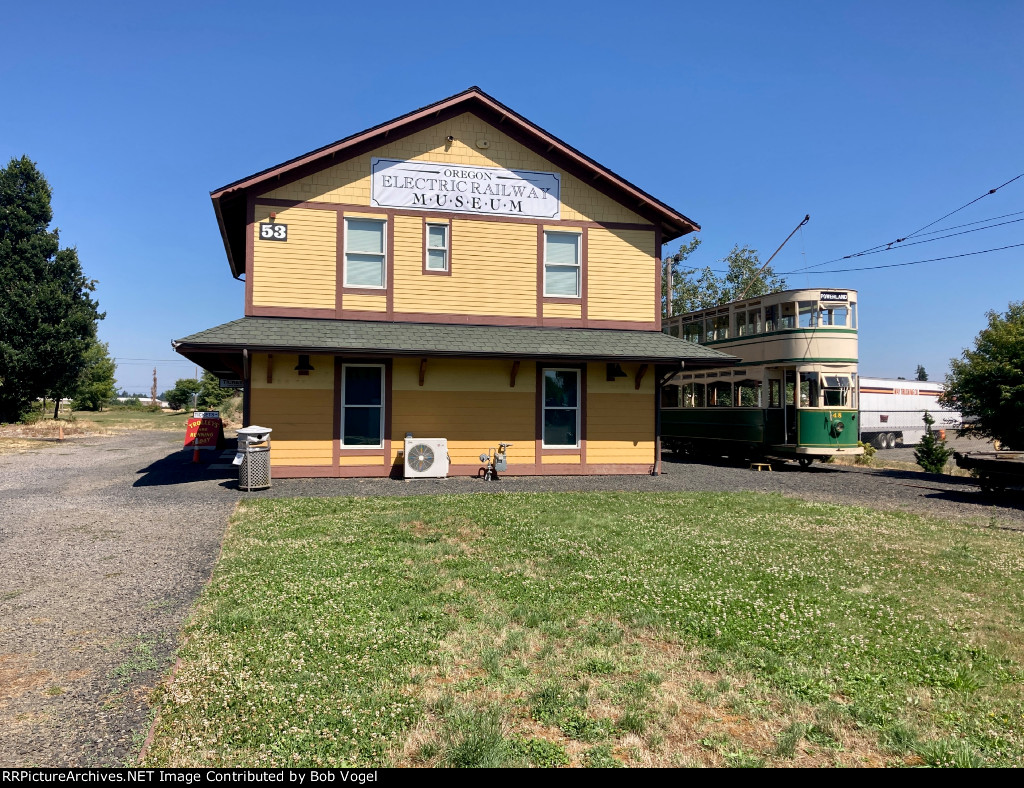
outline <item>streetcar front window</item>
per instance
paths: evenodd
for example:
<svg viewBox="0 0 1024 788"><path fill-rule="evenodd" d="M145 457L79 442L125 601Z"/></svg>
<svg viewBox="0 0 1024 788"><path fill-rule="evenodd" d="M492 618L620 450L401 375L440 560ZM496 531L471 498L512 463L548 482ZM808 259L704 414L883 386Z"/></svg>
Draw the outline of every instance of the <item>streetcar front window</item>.
<svg viewBox="0 0 1024 788"><path fill-rule="evenodd" d="M762 332L761 310L759 308L748 311L747 318L748 333L753 334Z"/></svg>
<svg viewBox="0 0 1024 788"><path fill-rule="evenodd" d="M827 326L839 326L844 327L848 325L849 317L849 309L845 306L839 306L835 307L822 307L819 318L820 325Z"/></svg>
<svg viewBox="0 0 1024 788"><path fill-rule="evenodd" d="M683 327L683 338L688 341L695 343L700 343L701 339L701 324L697 322L688 322Z"/></svg>
<svg viewBox="0 0 1024 788"><path fill-rule="evenodd" d="M765 331L770 332L776 330L779 317L779 306L765 306Z"/></svg>
<svg viewBox="0 0 1024 788"><path fill-rule="evenodd" d="M800 406L805 407L814 408L819 407L819 386L818 373L814 372L808 373L804 372L800 374Z"/></svg>
<svg viewBox="0 0 1024 788"><path fill-rule="evenodd" d="M741 337L747 335L746 312L741 309L736 311L736 335Z"/></svg>
<svg viewBox="0 0 1024 788"><path fill-rule="evenodd" d="M827 407L850 407L852 404L852 389L851 380L848 376L827 375L823 375L823 385L824 405Z"/></svg>
<svg viewBox="0 0 1024 788"><path fill-rule="evenodd" d="M850 327L856 330L857 326L857 306L855 302L850 302Z"/></svg>

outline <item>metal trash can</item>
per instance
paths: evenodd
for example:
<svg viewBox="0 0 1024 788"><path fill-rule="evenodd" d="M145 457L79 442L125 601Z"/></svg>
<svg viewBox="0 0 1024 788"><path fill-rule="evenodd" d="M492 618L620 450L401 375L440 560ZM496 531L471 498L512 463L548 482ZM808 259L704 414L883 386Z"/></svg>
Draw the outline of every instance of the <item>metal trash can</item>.
<svg viewBox="0 0 1024 788"><path fill-rule="evenodd" d="M267 489L271 486L270 451L270 435L272 429L254 425L237 430L238 450L236 461L239 465L239 488L248 491Z"/></svg>

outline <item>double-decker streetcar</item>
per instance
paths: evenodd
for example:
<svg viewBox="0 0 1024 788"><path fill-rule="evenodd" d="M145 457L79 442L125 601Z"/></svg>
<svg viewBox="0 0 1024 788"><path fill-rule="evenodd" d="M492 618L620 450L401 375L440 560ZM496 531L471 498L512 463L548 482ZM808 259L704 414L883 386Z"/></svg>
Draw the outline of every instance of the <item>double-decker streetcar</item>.
<svg viewBox="0 0 1024 788"><path fill-rule="evenodd" d="M779 292L667 318L662 327L666 333L722 351L739 359L735 366L709 371L681 371L664 386L661 393L661 442L670 451L742 458L774 457L798 460L803 467L832 456L863 454L858 442L857 363L857 291L838 289L803 289Z"/></svg>

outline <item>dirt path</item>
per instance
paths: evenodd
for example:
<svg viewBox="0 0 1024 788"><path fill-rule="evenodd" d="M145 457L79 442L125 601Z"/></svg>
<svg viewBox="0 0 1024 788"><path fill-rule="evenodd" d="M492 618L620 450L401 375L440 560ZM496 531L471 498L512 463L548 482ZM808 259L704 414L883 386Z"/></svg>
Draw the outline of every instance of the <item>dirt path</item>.
<svg viewBox="0 0 1024 788"><path fill-rule="evenodd" d="M185 616L212 569L237 494L220 486L216 472L183 464L189 457L180 450L180 435L164 432L134 433L112 437L79 439L19 454L0 454L0 732L0 763L6 766L119 766L135 757L150 722L148 692L168 667Z"/></svg>

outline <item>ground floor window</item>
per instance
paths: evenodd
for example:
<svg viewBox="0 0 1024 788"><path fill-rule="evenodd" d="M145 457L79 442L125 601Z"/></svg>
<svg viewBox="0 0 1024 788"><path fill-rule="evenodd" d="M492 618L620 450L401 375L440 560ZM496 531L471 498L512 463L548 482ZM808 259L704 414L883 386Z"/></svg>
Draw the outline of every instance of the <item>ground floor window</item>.
<svg viewBox="0 0 1024 788"><path fill-rule="evenodd" d="M575 447L579 445L580 403L580 371L576 369L545 369L543 375L543 428L542 445L548 447Z"/></svg>
<svg viewBox="0 0 1024 788"><path fill-rule="evenodd" d="M342 444L346 446L366 448L379 448L383 446L384 406L384 365L367 365L345 364L342 368Z"/></svg>

